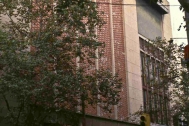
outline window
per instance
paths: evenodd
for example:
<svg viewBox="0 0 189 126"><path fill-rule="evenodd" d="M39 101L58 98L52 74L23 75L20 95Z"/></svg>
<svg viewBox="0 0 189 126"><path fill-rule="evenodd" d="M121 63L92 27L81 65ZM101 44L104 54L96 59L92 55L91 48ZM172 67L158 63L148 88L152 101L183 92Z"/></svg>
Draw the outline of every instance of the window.
<svg viewBox="0 0 189 126"><path fill-rule="evenodd" d="M167 90L162 86L162 82L161 75L165 73L163 58L164 56L163 51L155 47L149 42L148 42L141 38L139 38L140 44L140 50L141 62L142 80L143 92L144 110L145 112L150 114L151 118L151 120L153 123L164 124L168 124L168 117L167 119L168 113L168 101Z"/></svg>

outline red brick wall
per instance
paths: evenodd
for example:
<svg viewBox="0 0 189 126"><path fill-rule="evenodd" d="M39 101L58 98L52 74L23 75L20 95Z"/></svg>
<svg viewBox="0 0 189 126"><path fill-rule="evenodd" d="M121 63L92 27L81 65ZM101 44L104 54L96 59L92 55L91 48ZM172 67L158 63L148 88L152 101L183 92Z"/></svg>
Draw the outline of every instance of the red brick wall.
<svg viewBox="0 0 189 126"><path fill-rule="evenodd" d="M112 8L113 26L114 46L115 62L115 66L116 72L118 72L120 77L122 78L122 82L123 84L122 88L121 97L122 98L118 106L118 119L120 120L124 120L127 116L128 112L127 114L128 107L127 109L127 96L126 77L125 63L124 46L124 42L123 23L123 13L122 6L118 5L113 5ZM110 69L111 71L112 69L112 60L111 41L111 33L110 26L111 28L110 19L110 6L109 4L99 4L101 3L108 3L111 1L109 0L98 0L95 2L100 3L98 4L99 8L99 11L103 11L104 13L104 15L102 15L103 18L106 23L102 28L103 29L97 31L98 39L100 41L105 42L105 46L104 55L99 61L100 68L101 67L105 67ZM114 118L114 114L114 110L112 111L113 113L111 114L106 113L102 111L101 110L101 114L103 117L107 117ZM122 4L122 0L112 0L112 3Z"/></svg>
<svg viewBox="0 0 189 126"><path fill-rule="evenodd" d="M116 72L118 72L120 77L122 78L122 84L123 82L122 89L123 89L121 93L121 100L119 105L118 106L118 119L121 120L125 119L127 115L127 95L126 78L125 60L124 41L123 24L123 9L122 11L123 6L117 5L113 5L112 9L113 11L113 27L114 37L115 61L115 66ZM112 3L115 3L122 4L122 0L112 0Z"/></svg>
<svg viewBox="0 0 189 126"><path fill-rule="evenodd" d="M98 4L99 8L99 12L104 12L104 14L102 16L103 20L106 22L100 30L99 28L97 32L98 40L105 43L104 55L99 61L99 66L104 68L105 67L110 69L111 70L112 70L111 65L112 67L112 60L111 53L112 55L111 48L111 34L110 27L111 29L110 24L110 11L109 11L110 9L108 4ZM109 2L109 0L97 0L97 2Z"/></svg>
<svg viewBox="0 0 189 126"><path fill-rule="evenodd" d="M118 119L120 120L124 120L127 116L128 115L127 110L128 110L127 103L127 93L126 74L125 63L124 44L123 22L123 12L122 7L124 6L117 5L113 5L112 7L113 27L114 44L115 60L115 69L119 74L120 78L122 78L122 84L123 82L121 96L121 100L118 106ZM110 5L104 3L108 3L111 1L109 0L97 0L95 1L100 4L98 4L99 8L99 12L102 11L105 13L102 16L102 17L106 23L101 29L97 29L97 32L98 40L105 43L105 45L104 56L99 59L99 67L102 68L108 68L112 71L112 60L111 41L111 37L110 10ZM110 118L114 118L114 109L113 109L112 113L108 113L101 110L101 114L103 117ZM97 109L89 106L86 110L87 113L93 115L97 115ZM32 29L36 29L40 26L38 22L33 22L31 26L32 26ZM123 0L112 0L112 4L113 3L121 4Z"/></svg>
<svg viewBox="0 0 189 126"><path fill-rule="evenodd" d="M110 18L109 5L107 4L100 4L98 5L99 9L99 15L101 11L105 13L102 16L102 17L106 23L106 25L105 23L101 29L97 29L97 31L98 41L103 42L106 44L105 47L105 49L103 49L103 58L102 56L99 60L99 67L102 68L107 68L111 70L112 70L112 60L111 53L112 55L111 48L111 39L110 22ZM88 108L86 110L87 113L93 115L97 115L97 109L91 108L93 107L88 106ZM103 117L109 118L109 117L113 118L113 115L109 113L105 112L104 113L101 109L101 115L103 115ZM107 2L110 0L98 0L95 2ZM101 49L98 50L101 51Z"/></svg>
<svg viewBox="0 0 189 126"><path fill-rule="evenodd" d="M102 16L103 20L107 23L100 29L99 28L97 32L98 40L105 43L105 46L104 53L103 57L100 58L99 63L100 68L108 68L111 72L112 70L112 59L111 42L111 34L110 17L110 6L107 4L98 4L99 10L99 12L104 12L104 14ZM114 109L112 105L112 113L107 113L109 112L103 111L101 108L100 115L107 118L114 118ZM110 1L108 0L98 0L95 2L99 3L97 2L102 3L106 3Z"/></svg>

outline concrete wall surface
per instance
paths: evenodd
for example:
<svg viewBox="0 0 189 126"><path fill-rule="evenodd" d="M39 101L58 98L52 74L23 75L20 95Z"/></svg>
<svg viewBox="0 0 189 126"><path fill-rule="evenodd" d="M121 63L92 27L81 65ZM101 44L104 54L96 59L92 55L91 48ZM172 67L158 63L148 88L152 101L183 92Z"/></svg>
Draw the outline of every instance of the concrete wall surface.
<svg viewBox="0 0 189 126"><path fill-rule="evenodd" d="M86 119L86 126L139 126L139 125L131 123L118 121L116 120L112 120L104 118L97 117L93 116L87 116Z"/></svg>

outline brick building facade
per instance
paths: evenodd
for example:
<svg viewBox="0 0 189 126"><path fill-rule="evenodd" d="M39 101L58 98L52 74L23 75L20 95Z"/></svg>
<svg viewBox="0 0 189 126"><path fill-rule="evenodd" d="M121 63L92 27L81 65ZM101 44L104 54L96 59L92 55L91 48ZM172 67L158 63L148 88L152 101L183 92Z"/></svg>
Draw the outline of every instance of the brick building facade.
<svg viewBox="0 0 189 126"><path fill-rule="evenodd" d="M104 11L103 18L106 23L102 28L97 30L98 40L106 43L105 49L104 56L96 61L96 68L105 67L111 69L113 74L118 73L122 80L123 86L122 84L121 100L119 104L113 107L112 113L108 113L103 111L97 106L95 109L90 107L86 110L88 115L98 116L103 118L107 118L120 121L127 121L127 117L132 114L139 110L141 107L145 105L144 100L142 80L141 61L141 54L140 43L139 38L148 39L150 36L150 39L154 39L159 36L168 40L172 37L170 15L168 6L164 6L160 3L151 5L153 4L147 3L151 0L92 0L97 3L99 11ZM96 126L100 124L91 123L91 118L88 119L87 126ZM167 0L163 0L163 5L168 5ZM145 22L149 20L149 24ZM128 125L127 123L123 125ZM114 125L118 125L117 123ZM158 29L158 31L155 30Z"/></svg>
<svg viewBox="0 0 189 126"><path fill-rule="evenodd" d="M105 56L98 61L99 66L105 66L111 69L114 75L117 71L122 79L123 86L121 94L121 99L120 103L116 106L114 106L113 113L109 114L105 113L99 109L92 109L88 109L88 113L90 114L118 120L123 121L127 121L127 117L132 114L139 110L146 105L144 97L142 78L141 79L142 73L141 69L142 67L141 60L141 56L140 39L154 39L159 36L168 40L172 37L171 28L171 23L169 10L168 6L163 6L170 4L165 0L161 3L153 4L149 3L149 0L95 0L99 6L99 10L104 12L103 18L106 23L101 30L97 30L98 39L106 44L105 51ZM154 123L158 123L156 120Z"/></svg>

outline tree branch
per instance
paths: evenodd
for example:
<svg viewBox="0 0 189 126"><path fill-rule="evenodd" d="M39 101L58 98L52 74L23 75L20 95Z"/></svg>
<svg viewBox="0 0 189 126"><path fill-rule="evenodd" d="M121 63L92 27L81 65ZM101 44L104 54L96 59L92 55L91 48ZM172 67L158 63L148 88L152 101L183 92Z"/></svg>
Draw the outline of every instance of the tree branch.
<svg viewBox="0 0 189 126"><path fill-rule="evenodd" d="M24 106L24 99L23 102L21 105L18 116L16 120L16 126L18 126L18 121L20 117L21 112Z"/></svg>
<svg viewBox="0 0 189 126"><path fill-rule="evenodd" d="M6 104L6 106L11 115L12 118L14 118L14 116L12 112L11 111L9 103L5 95L3 94L2 94Z"/></svg>

